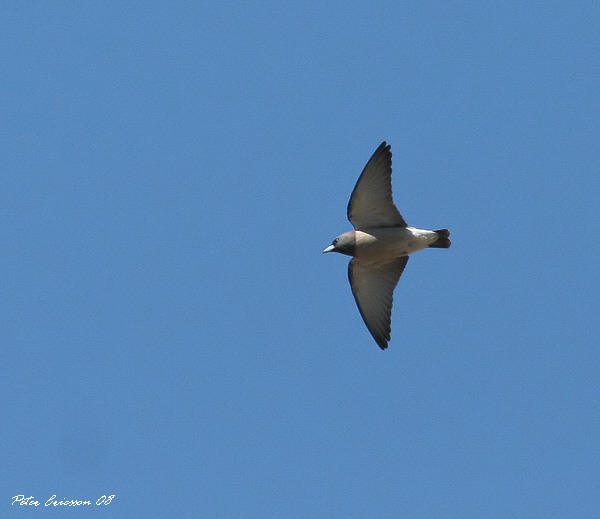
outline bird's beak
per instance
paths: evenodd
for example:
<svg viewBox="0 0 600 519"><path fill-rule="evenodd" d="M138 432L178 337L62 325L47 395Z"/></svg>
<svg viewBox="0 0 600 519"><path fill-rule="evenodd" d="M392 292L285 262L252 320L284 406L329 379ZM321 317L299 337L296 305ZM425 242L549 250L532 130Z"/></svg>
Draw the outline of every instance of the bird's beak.
<svg viewBox="0 0 600 519"><path fill-rule="evenodd" d="M334 245L330 245L330 246L323 250L323 253L328 253L334 251L335 249Z"/></svg>

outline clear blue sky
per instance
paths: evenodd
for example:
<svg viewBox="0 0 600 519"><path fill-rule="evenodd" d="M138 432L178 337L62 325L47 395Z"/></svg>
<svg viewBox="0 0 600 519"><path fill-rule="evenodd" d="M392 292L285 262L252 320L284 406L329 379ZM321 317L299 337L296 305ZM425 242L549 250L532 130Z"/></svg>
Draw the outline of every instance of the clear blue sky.
<svg viewBox="0 0 600 519"><path fill-rule="evenodd" d="M593 518L600 512L599 294L600 222L600 6L592 2L343 2L14 2L2 7L1 184L0 188L2 296L2 515L144 518ZM411 226L452 229L453 248L421 251L412 258L396 290L390 349L380 352L360 318L347 282L346 256L320 254L336 235L349 229L345 204L364 163L383 139L392 144L394 200ZM9 505L14 494L92 500L108 492L118 496L104 510L27 510Z"/></svg>

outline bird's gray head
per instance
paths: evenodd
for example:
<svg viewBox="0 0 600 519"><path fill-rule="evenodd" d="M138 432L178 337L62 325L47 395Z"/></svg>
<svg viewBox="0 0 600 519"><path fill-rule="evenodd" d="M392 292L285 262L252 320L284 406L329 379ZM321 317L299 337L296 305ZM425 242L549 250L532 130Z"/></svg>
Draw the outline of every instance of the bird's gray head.
<svg viewBox="0 0 600 519"><path fill-rule="evenodd" d="M354 256L355 248L355 231L349 231L335 238L330 246L325 249L323 253L333 252L337 252L345 255Z"/></svg>

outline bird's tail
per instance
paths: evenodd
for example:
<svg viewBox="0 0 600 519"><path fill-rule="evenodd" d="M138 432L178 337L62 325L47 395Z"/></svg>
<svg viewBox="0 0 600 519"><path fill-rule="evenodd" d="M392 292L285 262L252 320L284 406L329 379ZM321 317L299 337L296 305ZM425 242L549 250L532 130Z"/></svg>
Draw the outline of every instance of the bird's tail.
<svg viewBox="0 0 600 519"><path fill-rule="evenodd" d="M434 231L438 237L436 241L428 246L435 248L450 248L451 242L449 239L450 231L447 229L442 229Z"/></svg>

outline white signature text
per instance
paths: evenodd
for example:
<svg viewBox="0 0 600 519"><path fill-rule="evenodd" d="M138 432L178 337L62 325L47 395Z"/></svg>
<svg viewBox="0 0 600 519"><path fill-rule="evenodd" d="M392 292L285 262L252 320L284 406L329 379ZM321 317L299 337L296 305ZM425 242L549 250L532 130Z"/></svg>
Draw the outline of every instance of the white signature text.
<svg viewBox="0 0 600 519"><path fill-rule="evenodd" d="M57 499L57 495L53 495L43 502L43 506L48 507L69 506L67 507L82 506L90 506L94 504L97 506L106 506L110 504L116 496L114 495L103 495L98 498L94 502L88 499L68 499L64 497ZM42 504L36 497L32 496L26 497L23 493L12 497L11 505L38 507Z"/></svg>

